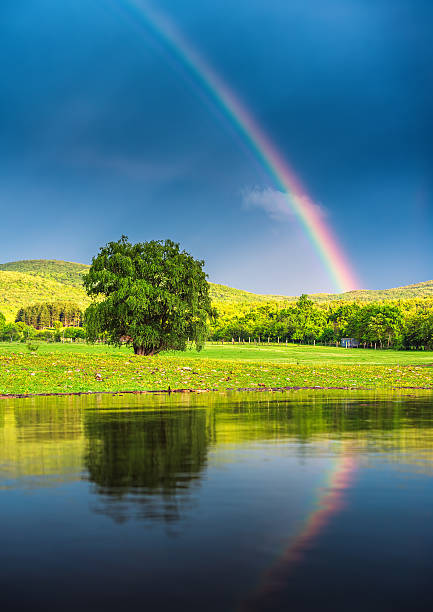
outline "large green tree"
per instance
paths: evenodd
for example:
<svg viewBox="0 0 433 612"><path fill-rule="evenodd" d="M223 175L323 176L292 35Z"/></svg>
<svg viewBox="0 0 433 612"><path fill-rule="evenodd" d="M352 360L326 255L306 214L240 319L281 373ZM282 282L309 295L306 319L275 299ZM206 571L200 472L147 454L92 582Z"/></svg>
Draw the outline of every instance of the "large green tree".
<svg viewBox="0 0 433 612"><path fill-rule="evenodd" d="M112 344L119 344L125 341L133 345L135 354L151 355L167 349L185 350L188 337L194 341L198 349L202 348L208 332L208 319L213 314L206 275L203 270L204 262L195 259L170 240L131 244L125 235L119 241L107 243L93 260L88 274L84 275L83 282L88 294L96 299L86 311L85 320L88 339L93 340L103 336Z"/></svg>

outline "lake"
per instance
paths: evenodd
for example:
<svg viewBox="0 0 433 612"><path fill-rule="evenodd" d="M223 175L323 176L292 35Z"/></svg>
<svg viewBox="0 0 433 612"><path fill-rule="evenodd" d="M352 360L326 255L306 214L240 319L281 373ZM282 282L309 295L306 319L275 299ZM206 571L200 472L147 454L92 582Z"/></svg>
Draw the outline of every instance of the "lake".
<svg viewBox="0 0 433 612"><path fill-rule="evenodd" d="M187 610L191 611L322 610L432 610L433 583L433 394L408 391L404 394L299 392L285 393L91 396L0 400L0 582L1 610Z"/></svg>

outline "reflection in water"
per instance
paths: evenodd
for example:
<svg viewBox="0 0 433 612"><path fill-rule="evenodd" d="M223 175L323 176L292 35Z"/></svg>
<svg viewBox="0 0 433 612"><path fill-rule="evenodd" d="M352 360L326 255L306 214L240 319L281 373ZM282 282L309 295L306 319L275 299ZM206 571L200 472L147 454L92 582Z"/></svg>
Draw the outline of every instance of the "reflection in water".
<svg viewBox="0 0 433 612"><path fill-rule="evenodd" d="M74 397L62 398L62 402L53 402L51 397L29 399L19 402L4 400L0 410L0 465L2 481L0 488L8 488L19 480L20 486L33 487L46 486L80 479L80 473L85 447L85 439L83 431L83 420L82 403Z"/></svg>
<svg viewBox="0 0 433 612"><path fill-rule="evenodd" d="M169 414L157 411L151 413L122 411L103 415L98 411L88 411L85 415L85 429L88 445L85 461L88 472L88 479L95 484L95 491L101 498L97 511L105 513L120 522L134 514L134 505L138 517L160 519L173 521L179 518L180 508L190 501L191 486L198 484L205 465L209 440L206 410L173 411Z"/></svg>
<svg viewBox="0 0 433 612"><path fill-rule="evenodd" d="M275 597L287 584L288 577L293 565L301 560L307 552L312 543L320 534L334 516L344 508L344 490L352 484L356 467L355 458L344 449L336 462L335 468L329 475L329 484L318 491L318 498L311 512L307 517L299 533L292 537L288 545L270 569L266 571L257 590L252 597L243 603L242 610L266 610L269 605L269 598Z"/></svg>
<svg viewBox="0 0 433 612"><path fill-rule="evenodd" d="M206 396L99 396L0 401L0 522L3 534L0 552L2 603L23 602L22 608L39 607L49 599L53 608L122 610L126 592L132 605L142 605L144 598L149 609L230 610L345 610L357 603L359 609L394 610L397 604L409 610L423 610L433 574L433 396L422 392L415 396L301 392L265 394L210 394Z"/></svg>

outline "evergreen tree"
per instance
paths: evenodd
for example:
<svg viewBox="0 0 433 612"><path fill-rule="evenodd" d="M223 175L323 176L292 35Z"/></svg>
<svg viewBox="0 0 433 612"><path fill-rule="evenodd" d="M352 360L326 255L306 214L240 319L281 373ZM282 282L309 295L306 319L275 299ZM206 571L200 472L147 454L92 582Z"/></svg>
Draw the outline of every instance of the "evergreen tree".
<svg viewBox="0 0 433 612"><path fill-rule="evenodd" d="M42 304L39 310L38 319L38 323L37 328L40 329L45 329L50 326L50 315L49 310L46 304Z"/></svg>

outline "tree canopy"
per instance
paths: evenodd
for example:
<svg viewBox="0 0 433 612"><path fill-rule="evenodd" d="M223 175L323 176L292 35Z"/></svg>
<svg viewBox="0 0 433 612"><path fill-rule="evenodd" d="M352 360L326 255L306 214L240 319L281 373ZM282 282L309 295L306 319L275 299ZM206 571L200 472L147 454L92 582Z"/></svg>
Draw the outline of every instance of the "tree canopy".
<svg viewBox="0 0 433 612"><path fill-rule="evenodd" d="M339 343L343 337L354 337L364 346L392 347L400 349L423 348L433 348L433 301L429 299L389 301L376 303L341 302L324 304L314 303L305 296L301 296L297 303L285 305L273 304L250 306L217 304L218 316L211 324L211 338L218 340L240 339L245 340L269 339L274 341L287 340L304 343L320 342L325 343Z"/></svg>
<svg viewBox="0 0 433 612"><path fill-rule="evenodd" d="M102 336L111 344L131 343L137 355L151 355L163 350L185 350L188 338L195 342L198 349L202 348L208 332L208 320L213 314L206 275L203 270L204 262L195 259L170 240L131 244L125 235L120 240L101 247L98 255L93 258L89 273L84 276L83 282L88 295L96 299L86 310L85 319L88 339L94 340Z"/></svg>

